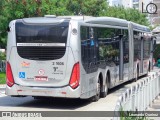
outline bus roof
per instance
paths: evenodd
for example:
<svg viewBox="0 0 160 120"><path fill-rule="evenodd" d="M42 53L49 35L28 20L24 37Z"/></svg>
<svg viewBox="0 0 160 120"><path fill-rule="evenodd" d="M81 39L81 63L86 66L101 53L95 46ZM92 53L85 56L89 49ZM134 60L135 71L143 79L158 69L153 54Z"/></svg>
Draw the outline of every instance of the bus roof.
<svg viewBox="0 0 160 120"><path fill-rule="evenodd" d="M148 27L132 22L122 19L111 17L100 17L84 16L61 16L49 15L45 15L45 17L38 17L28 18L24 18L22 19L24 23L33 24L47 24L45 23L52 24L56 24L66 21L66 22L72 20L83 21L85 23L95 24L108 25L119 26L124 27L128 27L129 22L130 23L133 25L133 29L137 29L137 30L150 32L150 29Z"/></svg>
<svg viewBox="0 0 160 120"><path fill-rule="evenodd" d="M116 18L110 17L93 17L95 18L91 18L87 20L85 20L86 23L97 24L112 25L117 26L128 27L128 21L123 19Z"/></svg>
<svg viewBox="0 0 160 120"><path fill-rule="evenodd" d="M128 27L128 21L127 20L111 17L99 17L85 16L59 16L56 18L71 19L80 21L84 21L85 23L96 24L111 25L117 26Z"/></svg>
<svg viewBox="0 0 160 120"><path fill-rule="evenodd" d="M50 24L57 24L62 22L69 21L69 20L57 18L53 18L41 17L34 17L32 18L24 18L21 20L25 23L30 24L47 24L45 23Z"/></svg>
<svg viewBox="0 0 160 120"><path fill-rule="evenodd" d="M150 27L147 27L143 25L138 24L133 22L130 23L133 25L133 29L136 29L142 31L151 32L149 28Z"/></svg>
<svg viewBox="0 0 160 120"><path fill-rule="evenodd" d="M29 23L57 23L65 21L68 21L72 19L75 20L81 21L86 19L93 18L92 16L60 16L50 15L46 15L43 17L37 17L25 18L21 19L24 21L22 22Z"/></svg>

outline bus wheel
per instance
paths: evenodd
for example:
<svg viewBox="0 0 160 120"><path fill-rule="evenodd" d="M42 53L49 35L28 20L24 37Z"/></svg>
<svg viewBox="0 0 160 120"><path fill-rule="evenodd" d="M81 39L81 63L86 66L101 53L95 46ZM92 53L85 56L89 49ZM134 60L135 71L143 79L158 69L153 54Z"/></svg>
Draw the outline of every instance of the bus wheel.
<svg viewBox="0 0 160 120"><path fill-rule="evenodd" d="M151 67L149 62L148 72L151 72Z"/></svg>
<svg viewBox="0 0 160 120"><path fill-rule="evenodd" d="M107 76L104 88L104 90L101 94L102 99L103 98L107 96L108 92L108 85L107 80L108 82L108 78Z"/></svg>
<svg viewBox="0 0 160 120"><path fill-rule="evenodd" d="M96 95L91 98L91 101L94 102L98 101L100 98L100 87L101 89L100 83L100 79L99 77L96 87Z"/></svg>

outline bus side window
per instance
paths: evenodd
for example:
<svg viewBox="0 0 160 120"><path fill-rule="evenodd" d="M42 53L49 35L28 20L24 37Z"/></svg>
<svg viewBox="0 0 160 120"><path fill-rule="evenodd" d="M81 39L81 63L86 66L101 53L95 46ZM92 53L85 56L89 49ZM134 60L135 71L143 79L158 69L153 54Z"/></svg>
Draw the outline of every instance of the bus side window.
<svg viewBox="0 0 160 120"><path fill-rule="evenodd" d="M123 49L124 53L124 63L128 63L129 61L129 41L128 34L128 30L123 30L123 45L124 51Z"/></svg>
<svg viewBox="0 0 160 120"><path fill-rule="evenodd" d="M82 63L84 67L85 70L87 71L89 64L89 50L90 42L89 31L89 27L81 26L80 31L81 46L81 55Z"/></svg>
<svg viewBox="0 0 160 120"><path fill-rule="evenodd" d="M133 35L134 39L134 60L136 61L138 58L140 61L141 57L141 42L140 37L141 33L137 31L132 32L134 33L134 37Z"/></svg>
<svg viewBox="0 0 160 120"><path fill-rule="evenodd" d="M144 38L143 51L144 52L143 57L145 59L149 59L150 55L150 50L151 52L150 47L151 42L150 44L151 39L148 34L149 33L144 33Z"/></svg>
<svg viewBox="0 0 160 120"><path fill-rule="evenodd" d="M99 59L101 60L105 60L107 62L111 63L111 62L117 65L119 64L119 42L118 35L116 35L117 32L118 31L113 28L99 28L98 31L99 31L98 34L99 50Z"/></svg>

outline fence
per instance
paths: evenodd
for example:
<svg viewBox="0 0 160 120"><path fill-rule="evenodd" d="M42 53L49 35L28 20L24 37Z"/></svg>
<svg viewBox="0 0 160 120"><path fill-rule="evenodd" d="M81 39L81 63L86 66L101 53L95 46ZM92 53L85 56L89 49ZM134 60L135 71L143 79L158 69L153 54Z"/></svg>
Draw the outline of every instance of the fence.
<svg viewBox="0 0 160 120"><path fill-rule="evenodd" d="M149 73L148 77L146 77L140 80L138 80L138 83L134 85L130 88L125 91L119 98L116 106L115 111L146 111L149 106L152 106L154 99L159 96L160 90L160 74L159 76L158 72L153 72ZM121 118L116 117L113 119L118 120ZM119 116L116 114L120 114L117 112L115 112L115 116Z"/></svg>
<svg viewBox="0 0 160 120"><path fill-rule="evenodd" d="M6 67L6 63L5 60L0 60L0 72L5 72Z"/></svg>

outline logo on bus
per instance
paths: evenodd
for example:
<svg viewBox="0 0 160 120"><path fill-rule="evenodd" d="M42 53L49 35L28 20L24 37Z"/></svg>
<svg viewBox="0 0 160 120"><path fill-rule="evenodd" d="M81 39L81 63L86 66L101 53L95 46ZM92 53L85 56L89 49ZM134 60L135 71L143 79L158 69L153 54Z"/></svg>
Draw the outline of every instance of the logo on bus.
<svg viewBox="0 0 160 120"><path fill-rule="evenodd" d="M19 72L19 78L25 78L25 72Z"/></svg>
<svg viewBox="0 0 160 120"><path fill-rule="evenodd" d="M45 71L42 69L41 68L38 72L40 76L41 74L41 76L45 74Z"/></svg>
<svg viewBox="0 0 160 120"><path fill-rule="evenodd" d="M22 67L29 67L30 65L31 64L23 61L21 64Z"/></svg>

